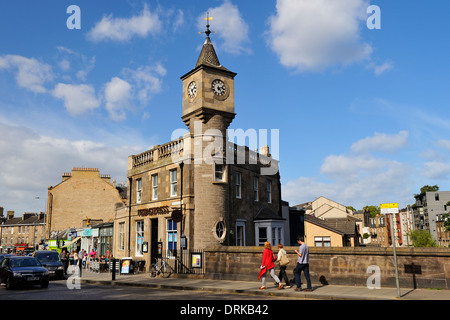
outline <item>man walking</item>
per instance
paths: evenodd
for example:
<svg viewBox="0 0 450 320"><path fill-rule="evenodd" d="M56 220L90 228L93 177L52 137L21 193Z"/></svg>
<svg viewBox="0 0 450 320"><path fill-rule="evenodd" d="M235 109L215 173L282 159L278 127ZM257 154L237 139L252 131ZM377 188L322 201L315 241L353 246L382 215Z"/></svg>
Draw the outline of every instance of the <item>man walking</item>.
<svg viewBox="0 0 450 320"><path fill-rule="evenodd" d="M301 291L301 273L303 270L307 283L307 288L303 291L312 291L312 289L309 271L309 248L304 241L304 237L298 235L297 241L300 246L299 251L295 250L298 256L296 268L294 273L295 277L296 286L295 291Z"/></svg>

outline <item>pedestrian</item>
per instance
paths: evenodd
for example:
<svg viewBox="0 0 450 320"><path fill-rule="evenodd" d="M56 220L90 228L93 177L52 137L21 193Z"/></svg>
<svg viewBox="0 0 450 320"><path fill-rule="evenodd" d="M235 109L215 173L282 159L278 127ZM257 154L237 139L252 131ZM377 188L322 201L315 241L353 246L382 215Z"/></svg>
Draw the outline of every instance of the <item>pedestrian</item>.
<svg viewBox="0 0 450 320"><path fill-rule="evenodd" d="M295 252L297 253L298 257L296 268L294 273L295 277L296 286L295 291L301 291L301 273L303 270L307 283L307 288L303 291L312 291L312 289L309 271L309 248L304 241L304 237L298 235L297 241L300 246L298 252L296 249Z"/></svg>
<svg viewBox="0 0 450 320"><path fill-rule="evenodd" d="M275 280L278 286L278 289L281 289L283 286L280 281L278 277L275 275L274 268L274 263L277 259L271 249L271 245L270 242L266 241L264 245L264 249L263 253L262 262L259 275L258 280L262 278L262 285L259 289L263 290L266 289L266 273L269 272L270 276Z"/></svg>
<svg viewBox="0 0 450 320"><path fill-rule="evenodd" d="M278 276L280 280L284 279L286 283L285 287L286 289L291 288L288 277L286 273L286 269L289 262L289 259L287 258L287 254L283 247L283 244L280 243L278 246L278 250L277 262L279 263L280 269L279 276Z"/></svg>
<svg viewBox="0 0 450 320"><path fill-rule="evenodd" d="M73 266L77 266L78 262L78 254L74 249L73 254L73 261L74 259L73 263Z"/></svg>
<svg viewBox="0 0 450 320"><path fill-rule="evenodd" d="M78 253L78 259L79 273L80 278L82 275L83 261L84 255L84 251L85 250L81 249L80 250Z"/></svg>
<svg viewBox="0 0 450 320"><path fill-rule="evenodd" d="M67 271L69 263L68 253L67 252L64 248L60 254L60 258L62 263L63 263L64 271L64 275L67 275Z"/></svg>

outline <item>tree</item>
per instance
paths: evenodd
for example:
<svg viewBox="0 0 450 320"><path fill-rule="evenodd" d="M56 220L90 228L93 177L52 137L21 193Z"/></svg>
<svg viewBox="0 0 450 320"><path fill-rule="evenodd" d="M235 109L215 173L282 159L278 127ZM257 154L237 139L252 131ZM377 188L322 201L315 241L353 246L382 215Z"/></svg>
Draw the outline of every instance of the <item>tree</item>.
<svg viewBox="0 0 450 320"><path fill-rule="evenodd" d="M448 214L443 214L442 217L444 219L444 223L445 231L450 231L450 214L446 213ZM447 203L447 207L449 204L450 203Z"/></svg>
<svg viewBox="0 0 450 320"><path fill-rule="evenodd" d="M368 211L372 217L376 217L379 213L380 215L380 208L376 206L367 206L363 208L364 213L365 212Z"/></svg>
<svg viewBox="0 0 450 320"><path fill-rule="evenodd" d="M435 192L439 190L439 187L436 185L433 186L425 185L420 189L421 194L423 194L427 192Z"/></svg>
<svg viewBox="0 0 450 320"><path fill-rule="evenodd" d="M354 207L350 206L346 206L346 208L352 211L356 211L356 209Z"/></svg>
<svg viewBox="0 0 450 320"><path fill-rule="evenodd" d="M414 230L409 232L408 231L408 235L411 240L414 247L435 247L437 246L435 242L432 238L430 233L426 230Z"/></svg>

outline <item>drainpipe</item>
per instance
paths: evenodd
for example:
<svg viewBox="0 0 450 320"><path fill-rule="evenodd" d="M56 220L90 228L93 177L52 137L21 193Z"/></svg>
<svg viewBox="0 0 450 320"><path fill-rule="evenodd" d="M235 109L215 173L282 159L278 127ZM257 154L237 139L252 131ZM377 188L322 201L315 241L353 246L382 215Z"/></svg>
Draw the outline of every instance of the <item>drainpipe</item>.
<svg viewBox="0 0 450 320"><path fill-rule="evenodd" d="M129 178L129 207L128 226L128 255L130 258L131 254L131 210L132 192L132 178Z"/></svg>

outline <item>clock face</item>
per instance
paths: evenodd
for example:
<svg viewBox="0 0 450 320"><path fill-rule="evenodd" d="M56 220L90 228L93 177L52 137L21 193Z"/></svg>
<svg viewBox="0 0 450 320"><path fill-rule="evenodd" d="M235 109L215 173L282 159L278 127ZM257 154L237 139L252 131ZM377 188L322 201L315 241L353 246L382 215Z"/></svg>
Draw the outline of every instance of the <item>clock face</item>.
<svg viewBox="0 0 450 320"><path fill-rule="evenodd" d="M226 87L223 81L217 79L212 82L212 89L215 95L220 96L221 96L225 95L226 91Z"/></svg>
<svg viewBox="0 0 450 320"><path fill-rule="evenodd" d="M197 86L195 82L194 81L190 83L188 87L188 94L190 98L192 98L196 96L197 92Z"/></svg>

